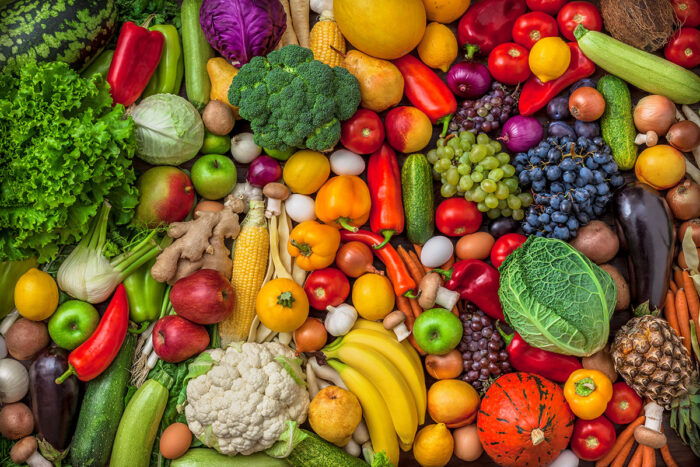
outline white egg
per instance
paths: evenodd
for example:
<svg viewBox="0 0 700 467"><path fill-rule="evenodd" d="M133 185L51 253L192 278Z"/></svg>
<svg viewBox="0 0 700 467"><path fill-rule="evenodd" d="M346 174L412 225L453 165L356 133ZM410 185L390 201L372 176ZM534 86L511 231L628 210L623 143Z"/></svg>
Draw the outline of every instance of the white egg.
<svg viewBox="0 0 700 467"><path fill-rule="evenodd" d="M447 262L452 256L454 251L454 247L450 239L444 236L436 236L429 239L423 246L421 254L421 263L425 266L431 268L436 268Z"/></svg>
<svg viewBox="0 0 700 467"><path fill-rule="evenodd" d="M339 149L330 156L330 165L333 172L338 175L360 175L365 169L365 162L362 157L346 149Z"/></svg>
<svg viewBox="0 0 700 467"><path fill-rule="evenodd" d="M299 194L291 194L285 202L285 206L287 214L292 220L298 223L310 220L314 220L316 218L315 211L315 202L311 197Z"/></svg>

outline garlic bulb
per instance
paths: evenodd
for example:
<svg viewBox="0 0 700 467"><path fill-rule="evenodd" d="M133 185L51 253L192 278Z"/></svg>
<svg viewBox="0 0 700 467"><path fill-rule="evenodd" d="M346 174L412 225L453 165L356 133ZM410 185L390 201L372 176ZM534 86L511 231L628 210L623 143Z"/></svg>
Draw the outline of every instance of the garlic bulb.
<svg viewBox="0 0 700 467"><path fill-rule="evenodd" d="M310 5L310 9L316 13L320 14L327 10L329 11L333 11L333 0L310 0L309 5Z"/></svg>
<svg viewBox="0 0 700 467"><path fill-rule="evenodd" d="M357 319L357 312L353 306L343 303L336 307L330 306L327 307L328 312L326 316L324 325L329 333L334 336L341 336L346 334L351 330Z"/></svg>

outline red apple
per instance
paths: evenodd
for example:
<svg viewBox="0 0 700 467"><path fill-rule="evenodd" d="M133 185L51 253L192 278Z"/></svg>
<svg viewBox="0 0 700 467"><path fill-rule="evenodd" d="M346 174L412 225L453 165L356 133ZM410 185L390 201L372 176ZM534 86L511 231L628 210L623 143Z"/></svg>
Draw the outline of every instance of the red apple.
<svg viewBox="0 0 700 467"><path fill-rule="evenodd" d="M233 311L234 305L234 292L229 282L220 272L210 269L202 269L177 281L171 289L170 298L174 311L179 315L195 323L205 325L217 323L229 317Z"/></svg>
<svg viewBox="0 0 700 467"><path fill-rule="evenodd" d="M387 139L390 145L399 152L408 153L418 152L427 146L432 136L433 128L429 118L425 113L415 107L405 106L401 106L393 109L386 115L385 122Z"/></svg>
<svg viewBox="0 0 700 467"><path fill-rule="evenodd" d="M181 222L189 213L194 203L195 193L192 183L188 175L178 168L169 166L156 166L143 173L136 182L141 196L134 217L134 222L152 228L164 223Z"/></svg>
<svg viewBox="0 0 700 467"><path fill-rule="evenodd" d="M167 362L176 363L183 361L194 355L203 352L209 344L209 335L205 327L194 323L184 318L174 315L170 315L162 318L157 321L152 333L153 346L155 351L159 358Z"/></svg>

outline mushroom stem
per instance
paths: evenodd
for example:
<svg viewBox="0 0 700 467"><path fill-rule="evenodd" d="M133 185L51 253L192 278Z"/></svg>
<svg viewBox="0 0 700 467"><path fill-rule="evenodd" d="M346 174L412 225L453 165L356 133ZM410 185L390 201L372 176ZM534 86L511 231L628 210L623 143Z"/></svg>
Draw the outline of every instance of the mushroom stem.
<svg viewBox="0 0 700 467"><path fill-rule="evenodd" d="M667 437L660 431L662 422L664 408L654 402L651 402L645 406L645 425L636 427L634 431L634 439L641 445L649 446L654 449L661 449L667 442Z"/></svg>
<svg viewBox="0 0 700 467"><path fill-rule="evenodd" d="M278 216L281 212L281 199L269 198L268 197L267 206L265 213L266 218L270 218L274 216Z"/></svg>
<svg viewBox="0 0 700 467"><path fill-rule="evenodd" d="M450 290L444 287L440 286L437 291L435 302L437 304L448 310L452 310L461 296L458 292Z"/></svg>
<svg viewBox="0 0 700 467"><path fill-rule="evenodd" d="M635 144L640 145L644 144L649 147L655 146L658 142L658 135L653 131L648 131L644 134L641 133L636 136L635 140Z"/></svg>
<svg viewBox="0 0 700 467"><path fill-rule="evenodd" d="M393 328L393 330L397 337L397 340L400 342L404 340L410 336L411 332L404 323L401 323Z"/></svg>
<svg viewBox="0 0 700 467"><path fill-rule="evenodd" d="M385 329L393 331L397 337L397 340L400 342L407 338L411 334L410 330L406 327L405 322L406 317L400 310L396 310L386 315L383 321L383 325Z"/></svg>
<svg viewBox="0 0 700 467"><path fill-rule="evenodd" d="M645 416L645 427L651 429L655 431L660 431L662 423L663 412L664 408L654 402L650 402L644 406Z"/></svg>
<svg viewBox="0 0 700 467"><path fill-rule="evenodd" d="M14 463L21 464L25 463L31 467L52 467L52 463L43 457L37 450L38 446L36 438L32 436L27 436L16 443L12 448L10 452L10 458Z"/></svg>

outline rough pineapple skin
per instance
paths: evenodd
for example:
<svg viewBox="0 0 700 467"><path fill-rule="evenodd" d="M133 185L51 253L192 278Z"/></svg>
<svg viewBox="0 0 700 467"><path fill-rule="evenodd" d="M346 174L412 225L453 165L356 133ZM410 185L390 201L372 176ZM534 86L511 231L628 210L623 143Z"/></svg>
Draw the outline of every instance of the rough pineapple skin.
<svg viewBox="0 0 700 467"><path fill-rule="evenodd" d="M612 352L615 368L627 383L640 395L648 398L669 410L673 400L687 392L692 370L691 359L680 338L664 319L648 315L631 319L616 334L612 348Z"/></svg>

